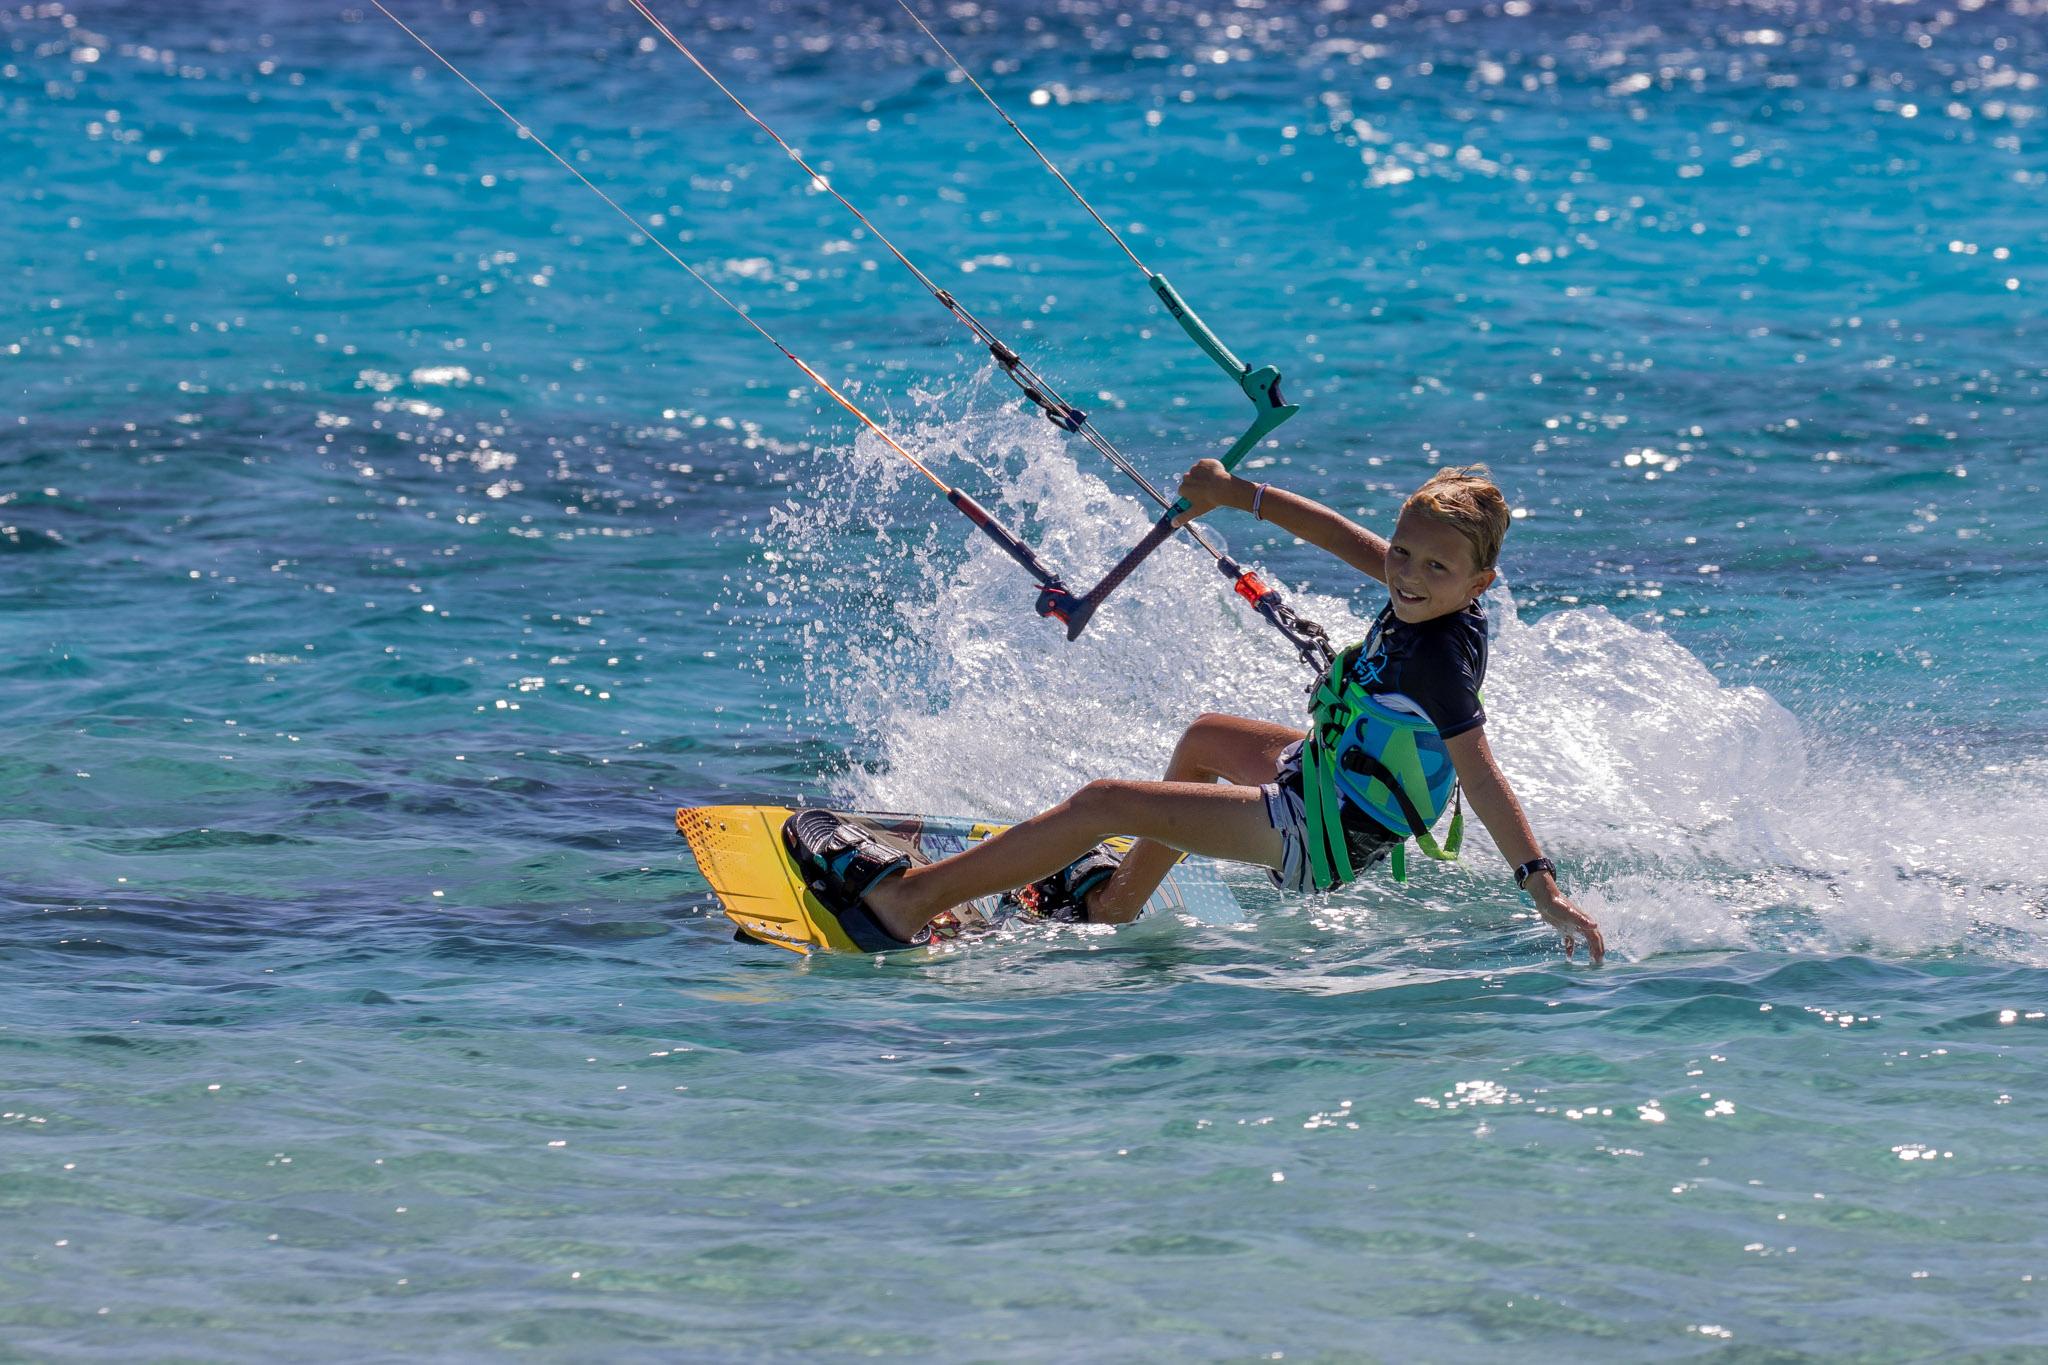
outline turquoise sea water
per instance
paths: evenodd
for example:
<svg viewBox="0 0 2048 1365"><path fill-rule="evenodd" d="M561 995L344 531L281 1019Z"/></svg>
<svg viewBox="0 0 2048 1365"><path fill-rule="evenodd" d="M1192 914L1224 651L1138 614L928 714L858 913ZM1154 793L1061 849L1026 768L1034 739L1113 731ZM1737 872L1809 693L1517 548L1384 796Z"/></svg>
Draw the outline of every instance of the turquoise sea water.
<svg viewBox="0 0 2048 1365"><path fill-rule="evenodd" d="M1280 365L1303 412L1255 457L1272 478L1381 525L1434 463L1489 459L1516 503L1488 700L1494 746L1613 954L1599 971L1564 961L1479 837L1464 863L1302 904L1232 870L1250 926L1040 930L939 956L813 961L734 943L668 825L676 804L796 800L1018 816L1095 776L1150 776L1194 713L1297 714L1299 670L1187 543L1167 547L1072 647L1030 612L1029 583L781 359L368 7L27 0L0 19L0 1356L189 1358L1188 1359L2034 1359L2048 1349L2048 906L2045 694L2048 14L2037 4L946 4L930 17L1051 153L1248 360ZM1106 466L1031 416L941 309L624 5L411 1L398 12L939 469L1088 581L1150 515ZM658 4L656 8L856 202L1163 481L1236 431L1243 401L1158 310L1139 276L889 4ZM1361 630L1375 596L1320 556L1239 518L1216 527L1336 634Z"/></svg>

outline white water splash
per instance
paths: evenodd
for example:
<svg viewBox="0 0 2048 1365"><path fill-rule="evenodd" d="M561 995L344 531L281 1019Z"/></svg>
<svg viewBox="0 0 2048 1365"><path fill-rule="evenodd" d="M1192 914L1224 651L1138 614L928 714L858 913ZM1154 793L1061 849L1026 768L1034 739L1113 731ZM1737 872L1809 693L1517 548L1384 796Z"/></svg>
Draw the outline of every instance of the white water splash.
<svg viewBox="0 0 2048 1365"><path fill-rule="evenodd" d="M1979 772L1988 756L1961 755L1936 778L1901 770L1825 734L1808 734L1791 714L1757 687L1727 687L1676 641L1595 608L1554 613L1529 626L1506 620L1496 641L1488 691L1492 741L1517 791L1542 827L1591 878L1580 898L1633 951L1772 943L1828 950L1926 951L1965 944L2048 961L2047 883L2028 846L2048 807L2048 762L2023 763L1988 783Z"/></svg>
<svg viewBox="0 0 2048 1365"><path fill-rule="evenodd" d="M1827 735L1814 735L1760 688L1725 685L1678 641L1595 607L1557 611L1525 624L1504 587L1488 597L1496 632L1485 694L1491 744L1577 899L1607 927L1611 951L1636 958L1680 949L1770 947L1917 953L1955 945L2048 962L2047 886L2028 849L2048 806L2048 762L2007 765L1994 793L1961 761L1932 783L1857 757ZM1305 671L1193 544L1171 541L1114 596L1078 643L1030 612L1030 583L998 548L945 522L935 532L876 529L862 572L822 576L844 590L816 635L834 637L837 661L813 674L812 709L836 731L851 730L861 761L835 783L834 799L858 807L1022 817L1055 802L1092 777L1158 777L1184 725L1207 709L1296 723L1303 719ZM1084 470L1045 424L1009 411L915 429L919 445L970 486L1006 490L984 500L1074 581L1090 582L1139 535L1153 511ZM779 520L778 545L843 556L854 492L901 463L863 444L845 462L846 483ZM1419 868L1407 903L1497 916L1503 871L1484 829L1473 819L1463 863ZM1383 590L1333 563L1325 583L1352 588L1344 598L1278 585L1341 644L1363 635ZM907 565L919 589L896 600L882 589L891 560ZM1374 879L1337 898L1367 908L1390 901L1389 886Z"/></svg>

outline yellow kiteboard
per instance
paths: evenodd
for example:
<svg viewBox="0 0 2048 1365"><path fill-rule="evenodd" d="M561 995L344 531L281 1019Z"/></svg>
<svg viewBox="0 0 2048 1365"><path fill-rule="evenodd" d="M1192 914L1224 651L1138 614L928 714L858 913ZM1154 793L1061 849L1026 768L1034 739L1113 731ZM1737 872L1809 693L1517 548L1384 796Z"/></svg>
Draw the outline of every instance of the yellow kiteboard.
<svg viewBox="0 0 2048 1365"><path fill-rule="evenodd" d="M716 806L677 809L675 821L701 872L728 916L746 936L800 953L862 951L809 890L782 840L781 829L794 811L775 806ZM1007 827L1000 823L962 818L862 812L835 812L867 828L882 841L927 862L947 857ZM1212 924L1240 924L1245 914L1209 861L1183 860L1172 871L1144 908L1147 915L1174 913ZM959 934L986 933L1017 913L1014 901L988 896L956 912ZM1126 847L1129 841L1111 841L1113 847Z"/></svg>

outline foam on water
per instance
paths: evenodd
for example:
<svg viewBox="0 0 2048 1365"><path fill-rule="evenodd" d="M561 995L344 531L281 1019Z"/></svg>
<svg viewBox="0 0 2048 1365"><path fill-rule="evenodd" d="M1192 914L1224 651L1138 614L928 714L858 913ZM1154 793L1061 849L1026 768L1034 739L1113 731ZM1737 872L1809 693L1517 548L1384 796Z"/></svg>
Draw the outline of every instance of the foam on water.
<svg viewBox="0 0 2048 1365"><path fill-rule="evenodd" d="M1671 637L1592 608L1558 611L1526 626L1504 612L1488 684L1492 740L1524 804L1582 873L1584 905L1617 929L1612 942L1634 954L1708 945L1908 953L1967 946L2035 964L2048 959L2048 925L2041 913L2048 882L2025 858L2026 832L2048 814L2048 768L2030 762L1986 779L1989 755L1953 752L1949 738L1927 737L1950 761L1928 776L1925 763L1902 765L1898 753L1914 736L1895 736L1876 752L1862 751L1844 736L1809 731L1762 688L1727 686Z"/></svg>

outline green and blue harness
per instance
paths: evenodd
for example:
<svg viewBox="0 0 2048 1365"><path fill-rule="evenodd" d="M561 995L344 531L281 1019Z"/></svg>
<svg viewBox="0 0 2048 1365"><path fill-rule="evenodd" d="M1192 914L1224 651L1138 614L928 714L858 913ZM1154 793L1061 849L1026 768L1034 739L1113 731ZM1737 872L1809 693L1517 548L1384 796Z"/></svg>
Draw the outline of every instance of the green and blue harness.
<svg viewBox="0 0 2048 1365"><path fill-rule="evenodd" d="M1307 852L1316 889L1332 890L1356 878L1342 819L1342 803L1347 800L1398 838L1392 857L1394 879L1406 882L1405 840L1412 837L1425 855L1438 860L1455 860L1463 840L1463 811L1456 771L1444 740L1430 719L1395 709L1368 691L1355 666L1370 640L1340 653L1311 694L1309 735L1302 749L1304 803L1308 827ZM1440 845L1431 831L1448 807L1453 813L1446 837Z"/></svg>

